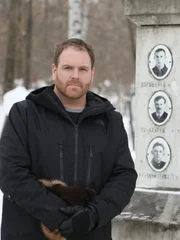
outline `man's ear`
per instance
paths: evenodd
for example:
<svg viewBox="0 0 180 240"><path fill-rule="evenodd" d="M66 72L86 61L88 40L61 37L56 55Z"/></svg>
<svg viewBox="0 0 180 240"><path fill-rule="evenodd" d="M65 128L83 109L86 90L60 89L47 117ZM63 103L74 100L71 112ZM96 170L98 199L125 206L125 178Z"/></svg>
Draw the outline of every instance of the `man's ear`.
<svg viewBox="0 0 180 240"><path fill-rule="evenodd" d="M53 65L52 63L52 78L54 82L56 76L57 68L54 63Z"/></svg>

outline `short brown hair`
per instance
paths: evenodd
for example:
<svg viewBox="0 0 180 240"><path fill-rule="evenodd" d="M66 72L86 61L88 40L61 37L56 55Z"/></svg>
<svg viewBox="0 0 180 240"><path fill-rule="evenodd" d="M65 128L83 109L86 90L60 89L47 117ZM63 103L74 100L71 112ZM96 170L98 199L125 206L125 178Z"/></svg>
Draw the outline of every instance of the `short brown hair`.
<svg viewBox="0 0 180 240"><path fill-rule="evenodd" d="M53 61L56 67L58 66L59 58L59 57L65 48L66 49L70 47L74 47L76 49L80 51L87 51L88 55L89 54L91 61L91 66L93 69L95 62L95 57L94 50L91 45L88 44L82 40L77 38L72 38L70 39L69 39L57 44L55 50Z"/></svg>

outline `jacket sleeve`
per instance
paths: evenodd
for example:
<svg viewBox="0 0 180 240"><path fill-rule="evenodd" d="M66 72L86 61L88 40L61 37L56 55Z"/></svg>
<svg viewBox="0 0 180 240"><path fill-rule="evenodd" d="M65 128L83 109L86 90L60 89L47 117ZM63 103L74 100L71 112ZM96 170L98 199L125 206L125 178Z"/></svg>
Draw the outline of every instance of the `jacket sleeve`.
<svg viewBox="0 0 180 240"><path fill-rule="evenodd" d="M59 208L66 205L64 201L49 191L38 181L36 177L33 173L31 167L31 160L30 155L28 151L27 132L26 122L25 117L25 109L22 108L22 105L14 104L11 110L3 131L2 136L0 142L0 187L5 197L14 202L34 217L44 224L51 230L57 229L64 218L63 214Z"/></svg>
<svg viewBox="0 0 180 240"><path fill-rule="evenodd" d="M111 176L104 186L100 193L96 198L92 204L96 209L99 216L99 222L96 228L98 228L106 224L123 211L123 210L130 201L132 195L134 191L137 177L137 174L134 168L134 163L129 150L128 143L127 135L123 124L121 114L120 117L120 129L116 128L116 134L119 133L119 143L114 166ZM117 124L114 126L117 127Z"/></svg>

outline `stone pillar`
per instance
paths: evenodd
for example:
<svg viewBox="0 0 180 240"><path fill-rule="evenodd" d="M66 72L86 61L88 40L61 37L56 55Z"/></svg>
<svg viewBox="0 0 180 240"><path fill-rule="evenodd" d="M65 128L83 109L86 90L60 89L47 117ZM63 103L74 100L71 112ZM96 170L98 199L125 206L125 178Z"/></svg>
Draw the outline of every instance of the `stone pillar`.
<svg viewBox="0 0 180 240"><path fill-rule="evenodd" d="M136 156L135 164L138 174L137 187L131 202L119 217L115 218L113 224L113 240L123 239L144 240L156 239L171 240L176 240L180 239L180 140L180 0L125 0L124 7L126 16L137 25L136 40L136 110L135 144Z"/></svg>
<svg viewBox="0 0 180 240"><path fill-rule="evenodd" d="M136 165L139 176L137 184L138 187L161 189L180 189L180 161L178 157L180 154L180 148L177 143L180 142L180 25L180 0L166 0L162 1L152 0L125 0L125 13L133 22L137 24L136 49L136 53L137 57L136 62L136 108L137 112L136 117Z"/></svg>

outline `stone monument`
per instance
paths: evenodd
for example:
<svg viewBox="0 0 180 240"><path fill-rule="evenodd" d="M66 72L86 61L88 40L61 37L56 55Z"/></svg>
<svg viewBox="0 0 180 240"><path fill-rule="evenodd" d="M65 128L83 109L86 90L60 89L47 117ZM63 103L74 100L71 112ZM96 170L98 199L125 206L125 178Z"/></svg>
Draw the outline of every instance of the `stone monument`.
<svg viewBox="0 0 180 240"><path fill-rule="evenodd" d="M147 240L153 239L174 240L180 239L180 162L179 158L180 154L180 0L166 0L162 1L154 0L125 0L125 15L137 25L136 38L136 87L135 91L136 95L136 112L135 143L136 159L135 163L138 174L137 186L131 202L119 217L114 220L113 230L114 234L114 240L120 239ZM117 237L119 230L119 238Z"/></svg>

